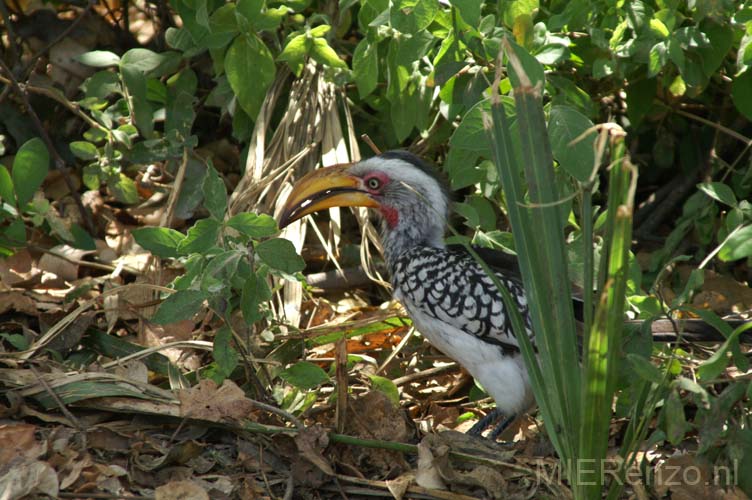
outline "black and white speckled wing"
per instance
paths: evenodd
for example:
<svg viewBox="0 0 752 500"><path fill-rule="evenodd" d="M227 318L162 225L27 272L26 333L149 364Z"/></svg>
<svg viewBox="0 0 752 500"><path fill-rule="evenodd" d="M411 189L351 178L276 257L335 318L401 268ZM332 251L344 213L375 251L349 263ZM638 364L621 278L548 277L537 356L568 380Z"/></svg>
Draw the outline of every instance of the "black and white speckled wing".
<svg viewBox="0 0 752 500"><path fill-rule="evenodd" d="M464 249L443 249L428 247L416 247L407 251L394 261L392 268L392 280L396 296L402 299L408 309L418 307L420 311L484 341L513 352L518 350L518 345L506 307L493 281ZM515 278L502 273L496 274L510 292L523 316L528 333L533 338L526 296L521 283Z"/></svg>

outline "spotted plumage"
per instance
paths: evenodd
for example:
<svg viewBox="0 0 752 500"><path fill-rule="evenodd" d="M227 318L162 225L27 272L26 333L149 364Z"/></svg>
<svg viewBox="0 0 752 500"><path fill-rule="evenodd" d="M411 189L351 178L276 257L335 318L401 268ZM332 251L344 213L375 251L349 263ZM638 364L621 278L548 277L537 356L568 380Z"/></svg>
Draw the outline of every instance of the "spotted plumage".
<svg viewBox="0 0 752 500"><path fill-rule="evenodd" d="M396 298L416 309L455 326L461 330L501 349L504 354L511 355L519 352L518 343L513 331L510 316L507 312L500 293L493 281L471 255L461 248L445 248L415 247L404 252L392 261L390 270ZM532 332L526 296L519 280L497 272L500 282L508 289L523 317L530 337Z"/></svg>
<svg viewBox="0 0 752 500"><path fill-rule="evenodd" d="M385 259L390 271L395 298L402 302L417 328L429 342L468 370L495 400L499 410L508 416L516 415L532 406L533 398L530 383L511 324L511 318L493 281L464 249L446 246L444 237L450 206L448 190L428 165L412 154L405 152L389 152L354 164L319 170L299 181L289 198L280 222L280 227L311 212L334 206L364 206L376 209L382 216L381 236ZM534 341L525 293L518 278L511 273L499 272L497 276L510 292L523 316L529 337Z"/></svg>

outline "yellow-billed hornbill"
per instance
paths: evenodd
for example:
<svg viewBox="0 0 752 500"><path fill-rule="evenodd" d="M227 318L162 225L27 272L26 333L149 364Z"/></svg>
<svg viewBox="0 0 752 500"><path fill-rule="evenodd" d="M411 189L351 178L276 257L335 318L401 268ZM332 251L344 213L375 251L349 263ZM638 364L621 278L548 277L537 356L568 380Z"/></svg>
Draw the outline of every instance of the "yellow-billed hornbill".
<svg viewBox="0 0 752 500"><path fill-rule="evenodd" d="M313 171L298 182L287 200L280 222L281 228L308 214L330 207L357 206L375 208L382 216L381 238L395 298L403 304L418 330L437 348L456 361L475 377L496 402L497 410L476 425L470 432L480 433L490 423L503 415L508 419L531 407L534 400L529 380L508 315L498 289L482 268L463 247L446 246L444 238L450 207L449 192L429 166L416 156L404 151L392 151L354 164L331 167ZM498 277L511 293L525 321L529 337L533 338L525 293L518 278L511 273L497 272Z"/></svg>

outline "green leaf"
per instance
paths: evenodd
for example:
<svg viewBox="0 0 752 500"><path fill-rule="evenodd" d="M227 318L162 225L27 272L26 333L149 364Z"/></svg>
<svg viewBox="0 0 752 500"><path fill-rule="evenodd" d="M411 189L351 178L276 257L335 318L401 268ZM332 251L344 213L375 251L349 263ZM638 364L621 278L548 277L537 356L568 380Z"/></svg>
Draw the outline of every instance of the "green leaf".
<svg viewBox="0 0 752 500"><path fill-rule="evenodd" d="M720 260L727 262L736 260L752 256L752 225L742 228L734 233L728 238L718 254Z"/></svg>
<svg viewBox="0 0 752 500"><path fill-rule="evenodd" d="M93 144L89 142L85 141L72 141L69 145L71 152L77 157L84 160L93 160L97 158L98 154L97 147Z"/></svg>
<svg viewBox="0 0 752 500"><path fill-rule="evenodd" d="M288 383L302 390L308 390L316 387L323 383L329 381L329 377L324 370L317 365L307 361L300 361L280 373L279 376Z"/></svg>
<svg viewBox="0 0 752 500"><path fill-rule="evenodd" d="M200 309L205 299L207 298L203 291L196 290L182 290L174 293L167 297L161 305L152 319L152 322L159 324L166 324L184 320L190 320Z"/></svg>
<svg viewBox="0 0 752 500"><path fill-rule="evenodd" d="M179 255L177 249L180 243L187 237L180 232L170 228L156 227L143 227L132 230L132 234L135 240L140 246L161 258L177 258Z"/></svg>
<svg viewBox="0 0 752 500"><path fill-rule="evenodd" d="M16 198L14 189L13 185L13 181L9 172L4 165L0 164L0 200L14 206L16 205Z"/></svg>
<svg viewBox="0 0 752 500"><path fill-rule="evenodd" d="M262 242L257 245L255 249L259 258L273 269L277 269L289 274L292 274L303 270L305 266L305 262L297 253L292 243L288 240L281 238L274 238Z"/></svg>
<svg viewBox="0 0 752 500"><path fill-rule="evenodd" d="M627 114L633 126L637 126L648 112L653 108L653 100L656 94L657 87L655 79L648 79L640 80L630 84L627 88Z"/></svg>
<svg viewBox="0 0 752 500"><path fill-rule="evenodd" d="M118 65L121 59L118 55L108 51L97 50L84 53L76 57L77 60L83 64L94 67L104 67Z"/></svg>
<svg viewBox="0 0 752 500"><path fill-rule="evenodd" d="M124 174L120 173L117 177L113 177L109 178L107 184L113 195L120 202L128 204L133 204L139 202L139 196L135 182Z"/></svg>
<svg viewBox="0 0 752 500"><path fill-rule="evenodd" d="M732 99L738 111L744 115L748 120L752 120L752 70L748 69L743 73L735 77L732 84L731 93Z"/></svg>
<svg viewBox="0 0 752 500"><path fill-rule="evenodd" d="M251 238L262 238L272 236L278 232L276 222L271 216L264 214L258 214L246 212L235 215L226 222L227 226L231 227L241 233Z"/></svg>
<svg viewBox="0 0 752 500"><path fill-rule="evenodd" d="M399 406L400 398L398 389L392 380L376 375L372 375L368 374L374 389L385 394L395 407Z"/></svg>
<svg viewBox="0 0 752 500"><path fill-rule="evenodd" d="M404 91L392 98L390 109L390 116L393 128L398 142L402 142L408 137L417 124L419 100L415 84L411 83Z"/></svg>
<svg viewBox="0 0 752 500"><path fill-rule="evenodd" d="M592 122L584 115L570 106L552 106L549 117L548 132L554 157L567 172L580 182L586 182L592 174L595 166L595 154L594 145L597 135Z"/></svg>
<svg viewBox="0 0 752 500"><path fill-rule="evenodd" d="M219 372L223 378L228 378L237 366L239 357L238 352L231 346L232 336L232 332L229 326L225 325L216 332L213 345L213 356Z"/></svg>
<svg viewBox="0 0 752 500"><path fill-rule="evenodd" d="M539 9L539 0L512 0L501 3L502 13L502 20L507 27L513 27L518 18L522 16L531 16Z"/></svg>
<svg viewBox="0 0 752 500"><path fill-rule="evenodd" d="M472 107L465 115L450 139L450 147L478 153L487 158L490 158L491 154L485 129L484 130L483 116L490 112L490 101L484 100Z"/></svg>
<svg viewBox="0 0 752 500"><path fill-rule="evenodd" d="M21 146L18 151L14 160L11 174L16 195L18 207L22 207L31 200L34 194L41 185L45 178L48 172L49 160L49 154L45 145L41 139L37 138L32 138Z"/></svg>
<svg viewBox="0 0 752 500"><path fill-rule="evenodd" d="M171 51L159 52L159 53L143 48L135 48L127 51L122 57L120 61L120 70L127 69L134 72L140 73L145 77L153 77L157 78L175 71L180 63L181 59L177 52Z"/></svg>
<svg viewBox="0 0 752 500"><path fill-rule="evenodd" d="M239 35L233 42L227 52L224 61L225 70L231 87L235 94L242 109L254 120L256 119L269 87L275 78L276 70L275 63L270 51L256 35Z"/></svg>
<svg viewBox="0 0 752 500"><path fill-rule="evenodd" d="M304 34L301 34L294 37L288 41L282 52L277 58L277 60L286 62L296 76L300 76L303 69L310 45L308 37Z"/></svg>
<svg viewBox="0 0 752 500"><path fill-rule="evenodd" d="M227 190L224 182L210 163L207 168L203 183L202 190L204 197L204 206L209 212L211 216L217 219L222 220L227 209Z"/></svg>
<svg viewBox="0 0 752 500"><path fill-rule="evenodd" d="M706 34L709 40L709 45L697 49L702 61L702 65L703 73L708 77L712 76L725 60L726 56L733 45L734 37L734 32L728 24L719 24L711 19L707 19L702 22L700 27L702 32Z"/></svg>
<svg viewBox="0 0 752 500"><path fill-rule="evenodd" d="M696 185L699 189L712 198L725 204L731 207L736 207L738 203L733 191L729 186L721 182L711 182L707 183L703 183Z"/></svg>
<svg viewBox="0 0 752 500"><path fill-rule="evenodd" d="M477 26L481 15L481 9L483 2L478 0L450 0L450 4L457 9L458 9L461 16L464 21L471 26Z"/></svg>
<svg viewBox="0 0 752 500"><path fill-rule="evenodd" d="M641 378L649 382L660 384L662 383L664 377L662 372L645 357L632 353L627 353L627 359L637 375Z"/></svg>
<svg viewBox="0 0 752 500"><path fill-rule="evenodd" d="M266 279L264 276L255 274L244 282L241 296L240 307L244 318L247 324L251 325L263 317L259 310L259 305L263 302L267 301L271 298L272 294Z"/></svg>
<svg viewBox="0 0 752 500"><path fill-rule="evenodd" d="M379 73L378 66L378 61L377 44L372 44L365 38L359 42L354 52L352 63L353 75L361 99L367 96L376 89L378 82L378 77Z"/></svg>
<svg viewBox="0 0 752 500"><path fill-rule="evenodd" d="M121 73L123 81L128 92L128 96L127 103L135 124L141 133L145 138L150 139L153 131L153 113L147 97L147 81L142 72L136 68L132 67L121 67Z"/></svg>
<svg viewBox="0 0 752 500"><path fill-rule="evenodd" d="M24 246L27 242L26 231L26 227L23 220L21 218L17 218L10 223L7 227L0 229L0 241L2 246L19 247Z"/></svg>
<svg viewBox="0 0 752 500"><path fill-rule="evenodd" d="M193 253L203 253L215 246L221 227L221 223L215 219L208 218L199 220L189 229L185 239L178 244L177 250L180 255L187 255Z"/></svg>
<svg viewBox="0 0 752 500"><path fill-rule="evenodd" d="M325 38L313 38L312 40L311 57L316 61L324 65L336 68L346 69L347 65L329 45Z"/></svg>
<svg viewBox="0 0 752 500"><path fill-rule="evenodd" d="M648 67L648 77L651 78L657 75L664 67L668 59L668 55L666 42L658 42L650 49Z"/></svg>
<svg viewBox="0 0 752 500"><path fill-rule="evenodd" d="M198 84L198 79L194 71L189 68L182 71L175 77L169 79L167 83L168 90L166 100L165 133L167 135L174 131L183 139L187 138L190 134L196 114L194 107L194 98Z"/></svg>
<svg viewBox="0 0 752 500"><path fill-rule="evenodd" d="M682 440L688 427L684 411L684 407L678 392L674 390L669 395L665 402L665 407L666 431L668 440L674 445L678 445Z"/></svg>
<svg viewBox="0 0 752 500"><path fill-rule="evenodd" d="M95 250L97 249L95 241L89 233L82 227L78 224L74 223L71 226L70 231L73 237L72 246L79 249L86 250Z"/></svg>
<svg viewBox="0 0 752 500"><path fill-rule="evenodd" d="M507 37L512 50L517 57L521 65L520 69L523 71L532 87L545 84L545 78L543 66L525 49ZM509 75L513 88L519 88L522 83L521 78L522 74L518 74L518 68L511 64L508 67Z"/></svg>
<svg viewBox="0 0 752 500"><path fill-rule="evenodd" d="M413 34L426 29L433 21L439 10L439 5L437 0L393 0L390 12L390 23L393 28L403 33L409 34Z"/></svg>

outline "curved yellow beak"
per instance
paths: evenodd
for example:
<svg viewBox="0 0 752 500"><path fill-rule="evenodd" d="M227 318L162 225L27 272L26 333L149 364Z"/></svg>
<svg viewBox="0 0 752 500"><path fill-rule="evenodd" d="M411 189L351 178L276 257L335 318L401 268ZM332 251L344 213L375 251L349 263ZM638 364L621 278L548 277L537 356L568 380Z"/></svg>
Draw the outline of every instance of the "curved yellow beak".
<svg viewBox="0 0 752 500"><path fill-rule="evenodd" d="M353 164L343 164L315 170L309 173L299 180L288 197L279 221L279 227L283 228L306 215L325 209L334 207L357 206L376 208L380 206L362 187L361 180L347 171Z"/></svg>

